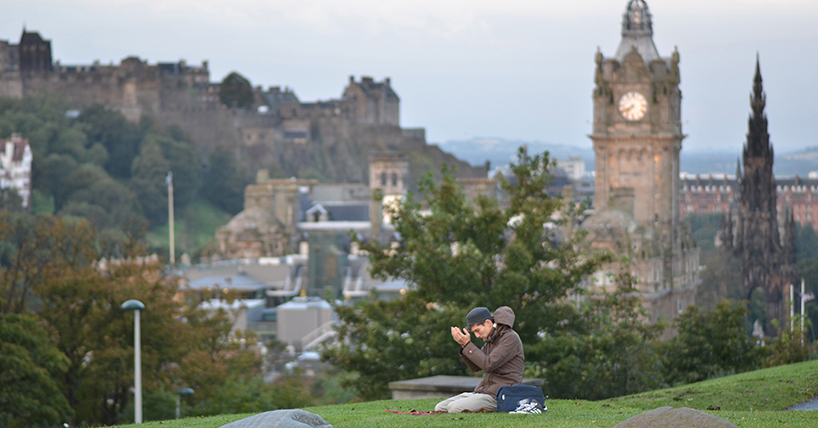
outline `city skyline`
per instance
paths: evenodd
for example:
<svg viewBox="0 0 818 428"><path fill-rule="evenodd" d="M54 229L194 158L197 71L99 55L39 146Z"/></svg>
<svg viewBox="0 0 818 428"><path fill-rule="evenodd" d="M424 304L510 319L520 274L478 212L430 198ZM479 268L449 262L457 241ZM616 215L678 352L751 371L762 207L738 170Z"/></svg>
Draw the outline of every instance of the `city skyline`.
<svg viewBox="0 0 818 428"><path fill-rule="evenodd" d="M0 21L0 38L16 43L24 26L52 41L53 58L64 64L110 63L134 54L152 63L185 60L193 65L207 59L215 83L234 70L249 78L254 85L291 87L302 101L338 98L349 76L369 75L379 80L388 76L401 99L401 124L405 127L425 126L430 143L485 137L536 141L590 148L594 55L598 47L609 58L619 45L622 16L628 1L595 0L552 4L502 3L494 1L397 2L336 1L266 2L246 0L236 2L173 0L158 2L80 0L69 3L52 0L33 0L20 4L8 4ZM818 19L818 2L802 0L735 0L724 2L648 0L653 19L654 41L662 57L668 57L677 46L680 54L683 130L688 136L683 145L687 151L725 150L739 152L745 138L756 52L760 55L772 141L777 151L792 151L817 144L818 121L811 119L810 99L818 94L818 83L810 72L818 66L814 52L818 33L810 24Z"/></svg>

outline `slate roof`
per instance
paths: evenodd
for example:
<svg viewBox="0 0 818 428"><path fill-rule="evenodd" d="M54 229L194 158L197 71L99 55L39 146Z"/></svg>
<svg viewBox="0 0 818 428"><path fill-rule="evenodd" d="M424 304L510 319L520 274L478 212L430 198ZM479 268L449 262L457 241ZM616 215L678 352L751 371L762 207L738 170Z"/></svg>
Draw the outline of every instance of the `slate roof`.
<svg viewBox="0 0 818 428"><path fill-rule="evenodd" d="M253 291L261 289L266 289L266 285L244 275L238 274L239 275L216 276L205 276L189 282L188 285L194 289L214 289L214 288L245 291Z"/></svg>

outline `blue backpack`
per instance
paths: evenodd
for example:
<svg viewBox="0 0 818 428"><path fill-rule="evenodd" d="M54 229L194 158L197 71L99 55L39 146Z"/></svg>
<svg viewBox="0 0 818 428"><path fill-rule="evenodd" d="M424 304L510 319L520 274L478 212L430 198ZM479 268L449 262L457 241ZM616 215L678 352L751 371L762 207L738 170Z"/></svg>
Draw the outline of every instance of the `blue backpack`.
<svg viewBox="0 0 818 428"><path fill-rule="evenodd" d="M518 384L520 385L506 386L502 387L498 390L496 398L497 404L497 412L520 413L541 413L546 411L545 398L542 390L538 387L530 385Z"/></svg>

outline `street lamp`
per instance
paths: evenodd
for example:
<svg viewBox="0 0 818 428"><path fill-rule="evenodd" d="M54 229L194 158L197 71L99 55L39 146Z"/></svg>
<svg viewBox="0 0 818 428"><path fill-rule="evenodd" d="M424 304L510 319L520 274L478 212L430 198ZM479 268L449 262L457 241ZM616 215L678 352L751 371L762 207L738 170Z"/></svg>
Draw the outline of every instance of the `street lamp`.
<svg viewBox="0 0 818 428"><path fill-rule="evenodd" d="M140 314L145 308L144 304L137 300L128 300L120 306L124 310L133 310L135 319L134 324L134 344L135 354L134 358L135 374L135 424L142 424L142 408L141 373L141 355L140 346L141 342L140 333Z"/></svg>
<svg viewBox="0 0 818 428"><path fill-rule="evenodd" d="M192 395L194 394L194 390L186 387L181 389L177 391L176 416L176 419L179 419L181 416L181 396L183 395L187 396Z"/></svg>

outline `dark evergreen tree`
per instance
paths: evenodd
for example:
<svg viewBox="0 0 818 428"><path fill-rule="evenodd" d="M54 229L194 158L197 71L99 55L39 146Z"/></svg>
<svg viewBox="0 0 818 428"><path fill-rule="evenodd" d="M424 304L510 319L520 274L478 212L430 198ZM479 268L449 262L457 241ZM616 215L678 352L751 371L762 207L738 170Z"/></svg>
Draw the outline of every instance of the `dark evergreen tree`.
<svg viewBox="0 0 818 428"><path fill-rule="evenodd" d="M135 157L139 154L139 146L141 139L139 127L125 118L120 112L109 110L98 104L84 110L77 120L84 125L84 129L90 143L100 144L107 150L108 158L104 165L105 169L111 176L121 178L129 178L131 174L131 166Z"/></svg>
<svg viewBox="0 0 818 428"><path fill-rule="evenodd" d="M170 163L164 156L162 149L156 141L149 141L140 149L140 155L135 158L132 167L132 176L130 184L131 189L137 196L145 216L154 225L166 223L168 214L168 195L166 178L170 168Z"/></svg>
<svg viewBox="0 0 818 428"><path fill-rule="evenodd" d="M429 207L429 214L421 212L421 207L410 195L390 214L400 240L397 246L385 247L375 240L360 246L370 255L372 275L379 278L398 278L412 285L401 299L385 302L373 298L354 305L335 307L342 322L339 330L342 346L328 351L327 356L334 364L361 375L351 383L366 398L383 397L388 391L388 381L440 374L466 374L467 370L458 357L459 346L452 340L449 326L462 325L469 308L483 306L493 309L503 305L510 306L516 313L515 329L525 344L535 343L543 335L557 335L581 320L568 294L576 291L583 277L593 272L604 257L579 253L579 236L557 240L552 230L543 226L550 222L565 224L572 217L571 207L561 221L552 216L564 207L563 202L547 195L550 162L547 154L527 157L521 149L518 164L512 167L513 185L505 181L506 203L502 205L497 199L480 196L471 204L449 171L443 170L443 182L437 185L429 174L418 186Z"/></svg>
<svg viewBox="0 0 818 428"><path fill-rule="evenodd" d="M254 102L254 95L252 86L249 80L237 72L230 72L222 81L219 88L219 97L221 102L225 105L232 108L247 108L252 106Z"/></svg>
<svg viewBox="0 0 818 428"><path fill-rule="evenodd" d="M243 210L244 196L244 188L249 182L247 175L238 165L235 152L228 146L222 144L215 147L208 157L208 163L201 192L204 197L217 207L231 214L235 214Z"/></svg>

